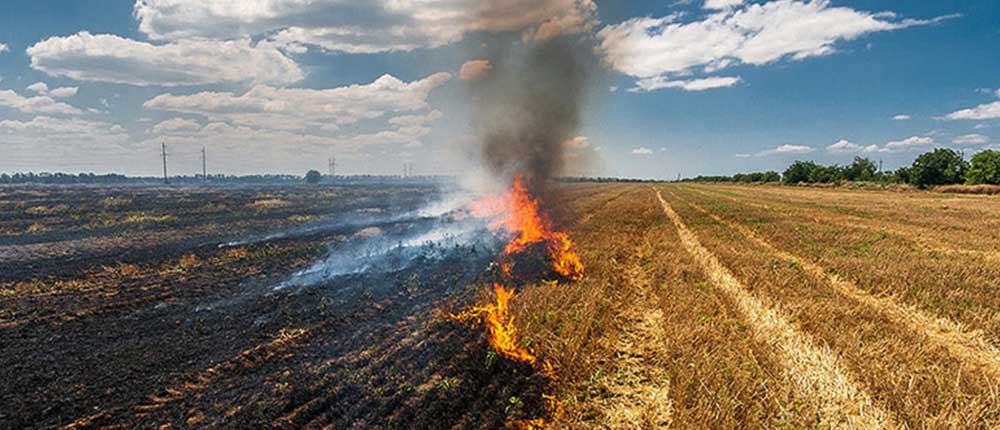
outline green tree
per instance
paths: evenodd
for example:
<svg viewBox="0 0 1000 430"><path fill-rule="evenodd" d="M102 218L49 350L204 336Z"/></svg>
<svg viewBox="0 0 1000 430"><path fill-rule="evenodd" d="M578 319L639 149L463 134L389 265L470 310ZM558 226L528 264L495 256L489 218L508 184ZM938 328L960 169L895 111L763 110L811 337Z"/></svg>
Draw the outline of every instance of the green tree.
<svg viewBox="0 0 1000 430"><path fill-rule="evenodd" d="M965 174L968 169L968 164L959 152L950 149L941 148L922 154L914 161L910 173L910 183L921 188L936 185L963 183L965 179Z"/></svg>
<svg viewBox="0 0 1000 430"><path fill-rule="evenodd" d="M984 150L974 155L971 159L971 165L966 174L966 183L970 185L983 184L1000 184L1000 151L988 150Z"/></svg>
<svg viewBox="0 0 1000 430"><path fill-rule="evenodd" d="M795 161L784 171L783 178L784 182L788 184L794 184L804 182L812 182L810 178L814 176L814 171L821 168L820 166L810 161Z"/></svg>
<svg viewBox="0 0 1000 430"><path fill-rule="evenodd" d="M309 170L305 176L305 181L312 184L319 183L322 178L321 173L315 170Z"/></svg>
<svg viewBox="0 0 1000 430"><path fill-rule="evenodd" d="M870 159L862 157L855 157L852 163L844 169L843 173L844 179L852 181L870 181L874 178L877 171L877 165Z"/></svg>

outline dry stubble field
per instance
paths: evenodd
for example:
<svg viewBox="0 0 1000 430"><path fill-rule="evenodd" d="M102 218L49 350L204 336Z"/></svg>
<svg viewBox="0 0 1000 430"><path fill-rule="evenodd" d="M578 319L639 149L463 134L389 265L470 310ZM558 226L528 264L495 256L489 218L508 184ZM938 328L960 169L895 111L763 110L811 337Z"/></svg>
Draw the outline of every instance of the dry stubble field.
<svg viewBox="0 0 1000 430"><path fill-rule="evenodd" d="M572 235L587 271L582 282L525 284L511 304L521 342L553 365L556 379L547 381L529 368L493 356L479 333L441 319L442 310L456 310L491 290L482 270L490 256L447 255L397 272L352 276L291 292L261 293L295 269L307 265L362 226L324 230L221 250L213 244L230 239L224 221L238 213L241 229L263 232L286 228L287 221L342 216L340 207L364 213L397 200L392 191L299 189L281 196L282 205L263 205L257 191L187 194L192 207L210 207L211 211L169 210L132 193L125 203L21 215L9 199L3 284L0 355L6 384L0 396L9 407L0 414L0 428L425 428L493 428L543 414L538 394L552 387L566 412L548 417L552 428L927 428L984 429L1000 427L1000 258L1000 201L993 197L759 186L612 184L565 184L558 200L545 203L561 212L561 226ZM113 219L130 219L139 209L170 221L134 223L97 252L92 245L118 226L79 229L64 220L89 219L92 211ZM48 190L30 206L60 207L60 192ZM220 199L227 207L249 207L243 213L217 208Z"/></svg>
<svg viewBox="0 0 1000 430"><path fill-rule="evenodd" d="M609 364L566 392L575 392L565 420L580 427L637 428L923 428L987 429L1000 427L1000 354L995 347L1000 341L1000 240L1000 200L991 197L782 187L669 184L633 186L575 227L585 260L595 263L611 258L626 275L617 321L622 330L606 335ZM625 259L594 249L616 240L622 241ZM605 224L617 230L602 241L587 235ZM589 277L606 276L599 265Z"/></svg>

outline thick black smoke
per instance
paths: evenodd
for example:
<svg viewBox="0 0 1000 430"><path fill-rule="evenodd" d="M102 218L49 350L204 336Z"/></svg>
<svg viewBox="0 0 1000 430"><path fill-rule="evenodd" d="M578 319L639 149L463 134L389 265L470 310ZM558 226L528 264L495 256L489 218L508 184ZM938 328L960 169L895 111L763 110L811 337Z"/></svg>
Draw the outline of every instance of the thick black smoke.
<svg viewBox="0 0 1000 430"><path fill-rule="evenodd" d="M481 153L482 161L491 173L499 178L508 180L515 175L522 175L532 193L547 194L549 181L563 173L567 159L565 142L577 135L587 76L586 67L580 60L581 50L566 39L556 39L543 42L536 42L495 52L489 58L492 68L483 79L470 83L475 105L475 126L482 144Z"/></svg>

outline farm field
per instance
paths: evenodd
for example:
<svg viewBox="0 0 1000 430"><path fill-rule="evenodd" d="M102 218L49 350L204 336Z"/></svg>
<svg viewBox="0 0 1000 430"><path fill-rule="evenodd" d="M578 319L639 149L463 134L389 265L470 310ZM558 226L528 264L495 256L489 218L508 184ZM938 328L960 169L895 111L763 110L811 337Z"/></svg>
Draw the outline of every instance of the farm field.
<svg viewBox="0 0 1000 430"><path fill-rule="evenodd" d="M497 244L489 240L421 245L411 254L401 243L436 227L443 213L420 211L445 192L429 186L159 188L155 187L13 187L0 189L0 398L0 428L379 428L702 428L989 429L1000 425L1000 199L982 196L769 186L563 183L544 206L554 210L558 226L570 236L587 271L581 281L533 281L519 287L509 307L518 342L550 367L533 366L496 354L480 331L446 317L476 302L492 300ZM394 251L343 253L381 237ZM327 262L321 277L309 278L317 262Z"/></svg>

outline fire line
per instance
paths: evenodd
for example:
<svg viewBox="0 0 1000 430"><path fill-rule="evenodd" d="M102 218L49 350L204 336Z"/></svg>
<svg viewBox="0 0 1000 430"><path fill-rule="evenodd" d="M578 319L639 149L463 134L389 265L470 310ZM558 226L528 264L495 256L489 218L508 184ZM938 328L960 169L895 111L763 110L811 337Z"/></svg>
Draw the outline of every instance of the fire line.
<svg viewBox="0 0 1000 430"><path fill-rule="evenodd" d="M461 313L448 315L450 319L464 323L471 321L484 326L489 343L499 355L508 359L529 364L542 373L549 382L549 393L543 394L546 413L551 417L558 417L562 412L562 404L551 391L555 378L553 366L547 360L540 361L533 352L519 343L513 315L509 314L510 302L515 296L515 289L503 284L513 284L515 257L540 245L544 247L545 253L552 270L567 281L579 281L583 279L584 267L568 234L554 230L551 222L541 210L539 199L533 197L525 185L522 176L514 176L510 190L503 195L490 197L473 202L469 209L471 216L493 219L489 227L496 231L503 230L512 236L501 253L500 262L502 283L494 283L495 302L475 306ZM518 421L513 424L521 429L541 429L547 424L543 417ZM534 280L545 274L533 273Z"/></svg>

